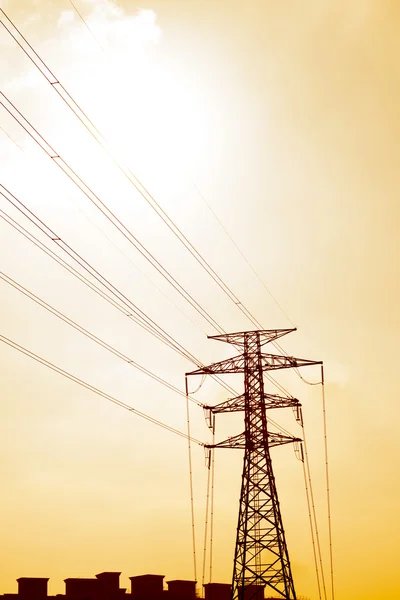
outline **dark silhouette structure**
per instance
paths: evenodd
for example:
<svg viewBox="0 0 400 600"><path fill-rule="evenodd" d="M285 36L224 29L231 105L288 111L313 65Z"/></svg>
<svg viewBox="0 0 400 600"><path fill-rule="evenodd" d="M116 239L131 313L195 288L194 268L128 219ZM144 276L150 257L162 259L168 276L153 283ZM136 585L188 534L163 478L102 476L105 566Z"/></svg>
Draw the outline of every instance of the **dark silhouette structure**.
<svg viewBox="0 0 400 600"><path fill-rule="evenodd" d="M133 600L195 600L199 598L196 592L196 582L189 580L171 580L167 582L167 589L164 588L164 575L148 574L130 577L131 585L131 590L128 594L125 588L120 588L120 572L103 572L98 574L93 578L65 578L65 594L59 594L55 596L48 596L48 578L24 577L18 579L18 593L0 595L0 600ZM229 600L231 595L231 585L222 583L210 583L204 585L204 600ZM264 600L263 592L258 600Z"/></svg>
<svg viewBox="0 0 400 600"><path fill-rule="evenodd" d="M298 438L269 431L266 411L270 409L291 407L299 411L301 406L296 398L267 394L264 389L264 372L320 364L321 362L274 354L268 354L262 351L263 346L295 330L291 329L249 331L218 335L210 338L232 344L242 350L240 355L197 369L186 375L196 375L244 374L244 394L217 405L206 407L209 412L208 422L214 427L214 415L219 413L244 411L245 432L208 447L244 449L244 457L231 594L233 600L263 600L265 587L287 600L296 600L293 579L270 454L270 447L295 442L302 442Z"/></svg>

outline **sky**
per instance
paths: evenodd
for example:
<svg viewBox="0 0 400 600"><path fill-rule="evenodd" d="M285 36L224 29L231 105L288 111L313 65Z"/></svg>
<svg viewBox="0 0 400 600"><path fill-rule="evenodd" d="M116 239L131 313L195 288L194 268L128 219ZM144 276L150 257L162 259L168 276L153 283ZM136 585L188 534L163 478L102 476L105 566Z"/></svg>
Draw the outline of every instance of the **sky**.
<svg viewBox="0 0 400 600"><path fill-rule="evenodd" d="M111 153L125 163L239 299L266 329L297 326L297 331L281 341L285 351L299 357L324 361L329 455L335 596L339 600L399 599L398 579L400 486L396 474L400 456L396 350L399 331L399 168L400 15L398 3L380 0L322 2L158 0L151 1L65 0L2 0L1 7L110 144ZM124 588L133 574L160 573L171 579L193 579L187 441L107 401L1 343L1 402L0 593L15 591L17 576L50 576L49 592L62 593L65 577L89 577L102 571L121 571ZM7 111L0 107L0 183L205 365L232 356L236 349L206 338L216 332L117 231L14 120ZM227 332L251 329L251 324L196 262L93 139L2 26L0 30L0 90L154 256ZM186 428L186 400L86 338L1 279L1 335L141 411L183 432ZM1 273L182 391L185 373L195 367L84 286L2 219L0 223ZM271 450L297 594L315 600L318 596L301 464L289 446ZM230 582L242 461L240 451L219 450L215 455L213 581ZM321 386L309 386L292 373L276 377L302 401L329 599L329 559ZM201 585L207 473L203 447L192 445L198 581ZM0 209L62 256L62 251L0 195ZM201 402L220 403L230 394L208 379L193 396ZM211 442L201 407L190 404L191 432L198 440ZM216 436L219 440L242 431L241 417L218 416ZM297 436L300 431L291 413L273 416ZM303 372L310 382L319 382L318 367ZM240 391L239 377L228 381ZM193 378L191 392L201 383Z"/></svg>

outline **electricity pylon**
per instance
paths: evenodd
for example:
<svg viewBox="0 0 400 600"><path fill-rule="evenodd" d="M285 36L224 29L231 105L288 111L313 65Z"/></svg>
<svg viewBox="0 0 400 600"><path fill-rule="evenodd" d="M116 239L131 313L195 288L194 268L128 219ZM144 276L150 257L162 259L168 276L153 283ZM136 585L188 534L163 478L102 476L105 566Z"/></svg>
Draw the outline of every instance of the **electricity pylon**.
<svg viewBox="0 0 400 600"><path fill-rule="evenodd" d="M286 600L296 600L294 585L270 454L270 447L295 442L302 442L299 438L269 431L266 409L293 407L300 416L300 402L294 398L265 393L263 372L267 371L321 364L320 362L279 355L262 353L262 346L296 330L294 329L248 331L214 336L210 338L232 344L243 350L240 355L198 369L186 375L244 373L244 394L215 406L207 406L210 416L218 413L244 411L245 431L207 448L233 448L244 449L244 457L232 583L232 600L248 600L259 595L267 586Z"/></svg>

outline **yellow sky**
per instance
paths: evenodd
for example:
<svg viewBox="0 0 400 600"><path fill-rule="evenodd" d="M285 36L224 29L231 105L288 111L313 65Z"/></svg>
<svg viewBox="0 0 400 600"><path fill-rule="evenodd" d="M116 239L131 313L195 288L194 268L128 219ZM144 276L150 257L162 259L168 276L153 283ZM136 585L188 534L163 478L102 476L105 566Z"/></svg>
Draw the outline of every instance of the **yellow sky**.
<svg viewBox="0 0 400 600"><path fill-rule="evenodd" d="M176 223L266 329L290 326L197 193L196 186L299 330L281 344L296 356L324 361L326 368L336 600L398 600L399 525L397 358L398 311L400 82L400 24L398 3L381 0L323 2L144 0L140 3L74 0L91 30L87 30L68 0L4 0L0 5ZM1 400L0 593L15 591L17 576L50 576L50 592L63 592L63 579L111 570L123 571L122 584L130 576L154 571L172 578L193 578L186 442L98 397L1 344ZM216 332L164 282L35 145L3 109L0 114L0 181L71 245L205 364L229 356L230 348L205 339ZM100 150L4 30L0 30L0 87L4 93L189 291L228 332L251 328L249 323L184 250ZM125 402L179 429L185 430L185 401L77 333L1 281L1 333ZM1 271L133 359L180 388L191 364L166 348L71 277L1 220L0 233ZM297 593L315 599L317 595L301 470L291 447L272 451ZM216 458L214 580L230 581L240 482L241 454L221 449ZM328 559L320 389L288 377L284 380L303 402L324 555ZM202 552L206 477L203 448L193 447L199 573ZM220 416L216 429L220 438L241 432L241 419ZM195 438L210 440L201 409L192 406L192 427ZM207 381L196 397L214 404L226 398L222 389ZM0 209L25 222L2 199ZM296 423L282 420L296 434ZM317 381L318 370L304 374Z"/></svg>

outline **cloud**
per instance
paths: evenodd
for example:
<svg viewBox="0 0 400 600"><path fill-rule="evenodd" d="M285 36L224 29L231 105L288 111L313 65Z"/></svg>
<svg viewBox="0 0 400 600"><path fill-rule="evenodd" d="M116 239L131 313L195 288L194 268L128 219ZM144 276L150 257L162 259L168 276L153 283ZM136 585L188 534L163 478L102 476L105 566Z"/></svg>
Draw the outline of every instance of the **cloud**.
<svg viewBox="0 0 400 600"><path fill-rule="evenodd" d="M72 23L75 19L75 13L71 10L65 10L67 11L62 11L62 12L57 22L57 26L60 27L67 23Z"/></svg>
<svg viewBox="0 0 400 600"><path fill-rule="evenodd" d="M86 3L92 6L90 13L85 19L87 24L94 33L99 37L101 42L111 46L118 50L135 48L149 42L156 43L160 40L161 34L161 29L157 22L157 15L153 10L147 9L139 9L135 15L129 15L121 8L111 2L95 3L90 0Z"/></svg>

